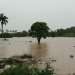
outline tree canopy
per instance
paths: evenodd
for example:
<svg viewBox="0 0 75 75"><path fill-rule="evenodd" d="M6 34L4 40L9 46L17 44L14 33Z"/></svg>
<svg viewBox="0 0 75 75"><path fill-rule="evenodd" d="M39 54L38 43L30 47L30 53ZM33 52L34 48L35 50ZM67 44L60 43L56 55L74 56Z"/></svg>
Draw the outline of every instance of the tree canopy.
<svg viewBox="0 0 75 75"><path fill-rule="evenodd" d="M4 24L5 26L8 22L7 18L8 19L7 15L6 17L2 12L0 15L0 19L2 30L2 38L3 36L3 31L4 33L3 26Z"/></svg>
<svg viewBox="0 0 75 75"><path fill-rule="evenodd" d="M47 25L47 23L43 22L36 22L32 24L30 31L32 37L36 37L38 41L39 45L40 43L40 39L42 38L46 38L48 36L49 28Z"/></svg>

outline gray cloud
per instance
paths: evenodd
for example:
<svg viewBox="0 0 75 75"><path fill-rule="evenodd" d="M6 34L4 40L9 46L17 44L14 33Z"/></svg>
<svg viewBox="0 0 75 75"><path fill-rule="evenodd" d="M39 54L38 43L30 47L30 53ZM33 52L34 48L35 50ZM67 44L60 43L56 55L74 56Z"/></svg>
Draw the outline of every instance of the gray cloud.
<svg viewBox="0 0 75 75"><path fill-rule="evenodd" d="M0 0L0 12L2 12L9 17L9 22L5 28L8 29L13 29L24 30L28 30L30 28L31 24L35 22L36 21L44 21L48 23L49 27L51 27L53 29L60 28L64 28L72 26L75 26L75 20L74 22L75 18L75 0Z"/></svg>

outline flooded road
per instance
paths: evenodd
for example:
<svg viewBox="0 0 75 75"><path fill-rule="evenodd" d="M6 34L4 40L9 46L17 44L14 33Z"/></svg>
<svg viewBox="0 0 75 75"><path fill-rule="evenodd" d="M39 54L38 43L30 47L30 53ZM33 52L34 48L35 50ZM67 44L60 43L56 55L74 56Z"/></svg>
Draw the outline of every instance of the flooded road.
<svg viewBox="0 0 75 75"><path fill-rule="evenodd" d="M17 38L16 37L8 39L8 41L3 41L5 40L0 39L0 58L8 57L16 55L28 54L32 54L36 59L40 59L41 58L42 60L46 60L50 58L55 60L57 61L52 63L56 73L59 75L73 75L71 74L75 73L75 38L69 38L65 37L67 38L62 37L52 38L48 38L44 40L44 39L41 40L41 44L39 45L37 44L37 40L33 38L28 37L24 38Z"/></svg>

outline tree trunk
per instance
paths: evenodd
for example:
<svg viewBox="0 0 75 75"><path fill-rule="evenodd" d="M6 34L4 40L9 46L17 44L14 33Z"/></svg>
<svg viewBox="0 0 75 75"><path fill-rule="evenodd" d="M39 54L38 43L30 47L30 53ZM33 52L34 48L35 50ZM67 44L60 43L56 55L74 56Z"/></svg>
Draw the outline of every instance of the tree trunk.
<svg viewBox="0 0 75 75"><path fill-rule="evenodd" d="M41 37L37 38L38 42L38 43L40 46L40 42L41 38L39 38Z"/></svg>
<svg viewBox="0 0 75 75"><path fill-rule="evenodd" d="M4 34L3 27L3 23L2 26L2 39L3 37L3 32Z"/></svg>

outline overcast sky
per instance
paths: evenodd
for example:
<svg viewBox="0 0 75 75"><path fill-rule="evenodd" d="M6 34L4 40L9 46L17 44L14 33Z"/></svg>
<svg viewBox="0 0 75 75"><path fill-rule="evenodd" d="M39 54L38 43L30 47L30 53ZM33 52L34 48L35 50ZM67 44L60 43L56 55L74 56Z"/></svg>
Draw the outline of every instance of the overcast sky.
<svg viewBox="0 0 75 75"><path fill-rule="evenodd" d="M8 16L9 19L8 20L9 22L5 28L5 29L9 29L13 30L13 29L15 30L16 29L20 31L21 30L28 30L33 23L37 21L42 21L47 22L48 26L53 30L59 28L64 28L68 27L75 26L75 0L0 0L0 13L4 13L7 17Z"/></svg>

